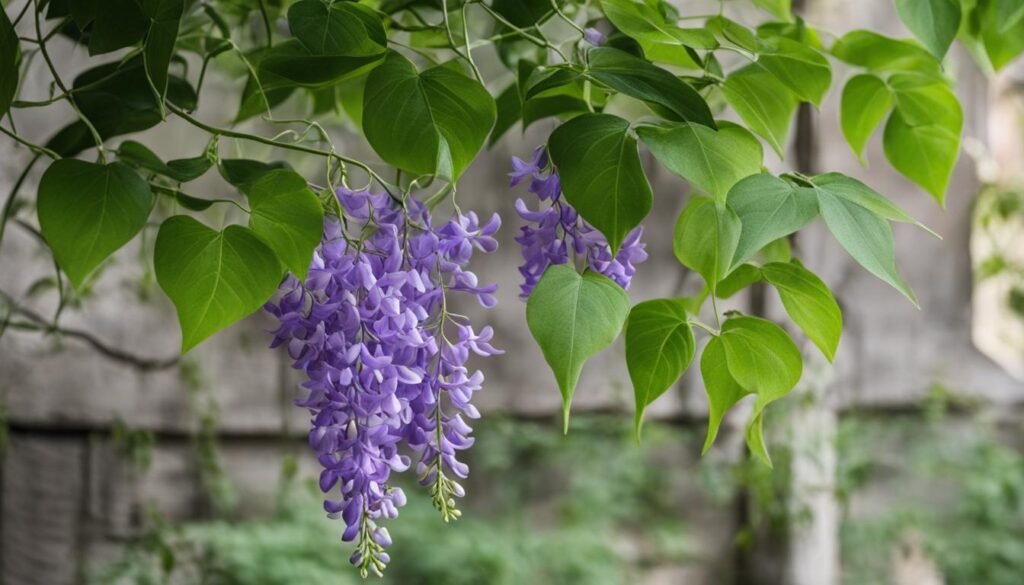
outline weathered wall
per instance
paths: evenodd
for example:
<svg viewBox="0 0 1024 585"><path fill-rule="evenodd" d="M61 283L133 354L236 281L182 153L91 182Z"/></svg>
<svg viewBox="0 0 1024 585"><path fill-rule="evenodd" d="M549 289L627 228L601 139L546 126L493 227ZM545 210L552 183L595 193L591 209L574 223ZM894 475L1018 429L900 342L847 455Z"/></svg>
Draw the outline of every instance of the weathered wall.
<svg viewBox="0 0 1024 585"><path fill-rule="evenodd" d="M191 518L204 512L200 475L187 435L196 427L189 390L176 368L145 372L101 357L82 341L45 339L36 334L9 332L0 339L0 393L4 397L11 434L0 477L0 583L23 584L74 584L83 557L106 554L140 528L139 503L152 500L172 518ZM961 157L944 211L886 165L878 139L869 146L870 169L859 167L838 131L838 88L812 119L817 168L842 171L864 180L943 236L939 241L910 226L896 226L899 266L919 297L921 311L851 261L818 224L798 240L800 254L833 288L846 311L844 337L817 410L793 420L800 430L829 435L838 408L902 408L914 403L933 381L1008 405L1024 401L1024 388L974 349L971 343L971 279L968 243L971 203L978 186L971 160ZM280 353L266 351L268 318L258 314L190 353L217 405L225 469L239 489L241 510L255 513L267 508L283 451L294 451L310 476L315 465L302 446L306 415L290 405L297 379ZM462 208L503 215L502 250L474 265L482 281L499 282L499 309L488 312L466 307L478 322L493 324L506 354L481 363L489 380L478 401L482 412L555 419L560 398L526 329L518 296L515 197L505 183L509 156L526 157L553 125L541 123L525 137L511 136L477 162L460 185ZM172 308L158 293L149 303L140 303L137 284L145 272L136 243L119 254L80 309L67 311L61 322L137 354L158 358L173 357L180 341ZM650 174L657 202L646 226L651 261L643 265L630 295L636 300L672 295L692 286L671 255L671 226L685 201L684 183L659 168ZM796 535L791 562L794 583L835 583L837 515L821 467L807 464L801 477L818 517L806 533ZM620 343L589 363L575 397L574 412L633 409ZM10 225L0 255L0 289L17 297L49 270L48 261L25 230ZM864 26L903 35L888 0L867 3L819 0L810 7L808 19L835 33ZM706 562L693 570L704 582L720 582L707 573L731 558L731 540L736 521L731 512L700 505L685 512L705 534ZM132 477L103 436L119 417L133 427L153 430L158 438L152 469L141 478ZM950 62L966 112L966 136L986 140L988 85L959 49ZM651 415L701 427L706 402L694 367L676 389L655 403ZM205 144L187 125L175 121L147 136L147 143L165 158L195 155ZM29 154L0 140L0 192L7 193ZM55 127L51 112L18 112L19 129L36 142L45 140ZM229 118L233 104L206 98L197 116L219 123ZM62 49L57 63L68 78L85 64L85 56ZM217 179L207 178L189 188L209 197L225 190ZM57 299L52 294L25 301L43 315L51 315ZM355 156L369 152L340 133L336 145ZM26 84L37 95L44 94L45 75L38 68ZM268 151L241 144L246 156L267 157ZM31 194L40 173L37 168L24 188ZM769 311L781 314L774 296L769 294ZM847 74L836 66L836 89ZM219 79L203 93L215 96ZM296 437L292 443L280 443L281 434ZM824 450L812 456L829 458L826 440Z"/></svg>

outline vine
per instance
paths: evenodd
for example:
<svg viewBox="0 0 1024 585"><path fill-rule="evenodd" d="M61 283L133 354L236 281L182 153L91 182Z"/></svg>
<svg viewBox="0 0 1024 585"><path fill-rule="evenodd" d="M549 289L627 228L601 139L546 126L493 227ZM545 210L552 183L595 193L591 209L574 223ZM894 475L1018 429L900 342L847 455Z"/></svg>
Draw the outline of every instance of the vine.
<svg viewBox="0 0 1024 585"><path fill-rule="evenodd" d="M999 70L1024 50L1024 3L1020 0L894 0L898 15L917 39L895 39L862 29L834 38L794 15L788 0L724 1L715 14L685 14L664 0L258 0L14 0L0 15L0 131L30 158L3 205L0 236L9 222L37 237L52 252L59 303L52 319L31 311L14 294L3 290L3 326L79 338L108 356L147 369L173 366L177 359L147 361L59 324L67 303L87 293L112 253L156 228L152 273L177 310L184 352L265 305L281 322L274 336L308 377L300 404L312 412L311 442L324 468L321 483L329 512L346 520L345 538L358 542L352 560L364 575L384 570L390 536L378 521L395 516L405 497L388 479L412 463L397 451L401 442L419 453L419 473L445 521L460 516L454 504L468 469L454 454L473 443L463 418L479 414L469 401L484 379L466 368L469 352L491 356L490 328L476 330L447 304L450 292L468 293L491 308L495 293L466 269L473 251L494 252L498 218L484 224L460 207L458 181L486 143L493 144L512 128L555 118L558 126L529 162L516 160L512 183L528 179L543 208L519 204L526 320L556 378L566 419L584 362L625 333L626 360L636 397L635 428L639 437L644 409L679 379L698 353L710 407L707 451L726 412L748 394L756 397L746 436L751 451L770 466L762 431L765 408L789 393L802 376L803 358L790 333L767 318L720 311L716 302L760 281L775 288L792 322L831 362L843 331L840 307L826 284L793 256L787 240L818 217L856 262L917 304L896 266L892 222L920 225L883 195L845 174L768 173L762 144L783 157L793 116L801 102L820 106L833 83L832 62L840 61L855 71L842 88L839 125L854 154L862 159L866 143L882 124L884 155L893 168L943 204L963 132L963 114L942 58L958 36L986 70ZM647 253L639 237L654 196L640 159L641 143L665 169L685 179L695 191L675 225L673 254L703 279L703 291L694 297L645 300L633 306L624 288ZM197 156L165 161L140 141L116 140L174 119L209 137ZM197 112L210 68L243 77L236 116L223 122ZM69 108L73 121L42 142L17 129L22 110ZM366 161L345 154L334 144L326 122L342 115L356 126L379 160ZM305 177L285 162L226 157L247 143L316 162L319 170ZM93 64L69 81L61 75L58 46L85 46ZM229 196L207 197L183 189L215 168L231 189ZM35 164L46 163L34 197L37 228L20 197ZM23 79L41 72L50 79L45 95L28 96ZM223 207L241 214L246 223L212 228ZM269 136L244 130L256 116L279 133ZM298 117L276 117L298 106L312 112ZM451 209L451 219L435 227L430 220ZM484 65L483 54L496 57L502 71Z"/></svg>

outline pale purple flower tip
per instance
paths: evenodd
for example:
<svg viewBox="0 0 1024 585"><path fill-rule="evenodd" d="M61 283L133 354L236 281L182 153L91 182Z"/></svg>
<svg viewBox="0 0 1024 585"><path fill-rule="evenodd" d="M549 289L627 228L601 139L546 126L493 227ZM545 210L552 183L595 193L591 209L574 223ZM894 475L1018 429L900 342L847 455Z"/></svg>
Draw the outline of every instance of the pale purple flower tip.
<svg viewBox="0 0 1024 585"><path fill-rule="evenodd" d="M587 27L584 31L584 39L593 46L602 46L607 40L607 36L602 32L596 28L592 27Z"/></svg>

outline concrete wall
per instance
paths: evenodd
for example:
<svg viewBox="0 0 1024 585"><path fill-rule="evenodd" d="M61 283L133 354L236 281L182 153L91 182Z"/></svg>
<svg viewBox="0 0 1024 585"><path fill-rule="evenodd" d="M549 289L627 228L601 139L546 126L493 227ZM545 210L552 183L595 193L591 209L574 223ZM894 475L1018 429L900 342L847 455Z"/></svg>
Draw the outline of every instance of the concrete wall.
<svg viewBox="0 0 1024 585"><path fill-rule="evenodd" d="M141 528L140 503L152 501L172 519L196 518L206 512L199 468L188 437L195 429L194 395L176 367L147 371L102 357L81 340L10 331L0 338L0 386L11 434L0 475L0 579L3 583L61 585L75 583L84 559L109 554ZM835 87L807 133L817 169L842 171L864 180L943 236L939 241L910 226L896 226L899 266L921 301L921 311L851 261L818 223L799 238L799 254L833 288L845 310L846 327L834 369L807 384L821 399L792 421L798 436L829 436L838 412L850 408L903 409L917 402L932 382L940 381L959 391L1011 405L1024 401L1024 387L973 348L971 338L970 208L978 185L972 160L962 156L943 212L928 196L887 167L877 138L869 147L870 170L859 166L838 132L838 90L848 73L836 64ZM266 511L282 453L295 452L310 477L316 464L301 445L308 419L291 404L297 379L282 355L266 350L268 318L256 315L198 347L187 357L199 370L219 413L218 431L225 469L240 492L240 508L245 514ZM462 209L502 213L501 252L474 265L482 281L499 282L499 309L486 313L467 306L477 322L493 324L506 354L481 363L489 380L478 401L482 412L555 419L560 397L524 324L524 307L517 297L516 196L505 184L510 155L525 157L553 126L544 122L521 138L517 131L480 159L459 185ZM148 273L138 241L118 254L88 298L61 318L63 326L88 331L109 345L157 359L173 358L180 342L172 307L160 294L140 303L138 282ZM791 583L835 584L837 576L837 514L829 490L829 468L807 464L797 473L803 496L817 514L811 526L796 536L787 564ZM650 167L657 203L645 227L651 259L642 266L631 295L635 301L685 292L695 285L671 256L670 229L685 201L686 185L660 168ZM632 400L620 343L588 364L575 398L574 412L621 410L631 417ZM0 289L17 297L50 271L49 260L26 231L14 225L8 227L0 254ZM808 20L834 32L866 27L904 35L887 0L864 3L818 0L808 8ZM732 555L731 541L737 520L733 511L695 507L684 512L705 535L705 559L686 582L717 582ZM987 141L989 85L958 48L950 63L966 113L965 136ZM707 406L695 367L674 390L655 403L650 415L702 429ZM116 419L158 435L152 468L143 476L132 475L105 437ZM145 142L166 158L197 155L206 140L178 120L145 135ZM40 143L72 116L67 110L58 121L51 110L16 112L19 130ZM0 140L0 192L7 193L30 154ZM220 124L229 118L234 104L215 99L227 82L213 77L197 116ZM68 79L87 62L83 53L60 47L58 65ZM227 188L215 178L206 178L188 188L204 196L224 196ZM271 155L266 149L224 140L221 149L261 159ZM37 66L26 83L28 98L45 95L46 76ZM42 315L52 315L57 297L51 292L24 302ZM729 417L724 448L738 452L741 418ZM337 132L336 145L351 156L369 155L366 147ZM31 175L22 193L33 193L42 165ZM783 315L772 292L766 309L774 316ZM807 461L830 457L826 440L819 452L809 454ZM748 299L742 296L733 306L749 310ZM779 170L794 161L771 161ZM32 212L19 216L34 223Z"/></svg>

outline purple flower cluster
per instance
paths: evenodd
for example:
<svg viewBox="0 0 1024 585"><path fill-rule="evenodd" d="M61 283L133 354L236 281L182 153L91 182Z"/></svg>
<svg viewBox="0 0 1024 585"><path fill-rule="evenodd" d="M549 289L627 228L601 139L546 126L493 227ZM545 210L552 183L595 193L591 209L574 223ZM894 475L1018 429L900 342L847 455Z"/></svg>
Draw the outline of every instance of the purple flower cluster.
<svg viewBox="0 0 1024 585"><path fill-rule="evenodd" d="M553 264L564 264L570 261L570 248L576 257L585 258L589 269L605 275L627 290L638 265L647 259L645 244L641 241L642 227L638 227L628 234L614 258L604 236L580 217L574 208L561 197L561 189L558 175L551 167L544 147L536 147L533 158L529 163L513 156L510 186L515 186L529 177L529 191L537 196L542 203L542 207L534 212L520 197L515 204L518 215L529 223L521 228L515 240L521 245L524 262L518 269L524 278L520 297L526 300L547 268Z"/></svg>
<svg viewBox="0 0 1024 585"><path fill-rule="evenodd" d="M457 455L472 445L471 430L464 419L480 417L470 398L483 384L483 373L466 369L471 352L484 357L501 353L489 344L493 332L489 326L475 332L466 317L451 313L446 293L454 291L475 296L483 307L494 307L496 285L480 286L475 275L465 269L475 250L490 253L498 247L493 236L501 224L497 215L482 226L475 214L457 215L436 229L424 204L412 197L401 203L387 194L338 189L342 217L328 217L305 283L290 275L265 309L279 319L271 347L285 345L295 368L306 372L305 397L297 402L313 415L309 441L323 468L319 480L328 514L346 522L342 539L358 543L350 561L364 574L381 572L387 563L391 537L379 521L396 517L407 498L400 488L390 485L391 473L407 470L413 462L399 450L404 444L416 455L420 483L429 486L435 505L446 519L460 517L454 499L465 494L456 478L466 478L468 467Z"/></svg>

